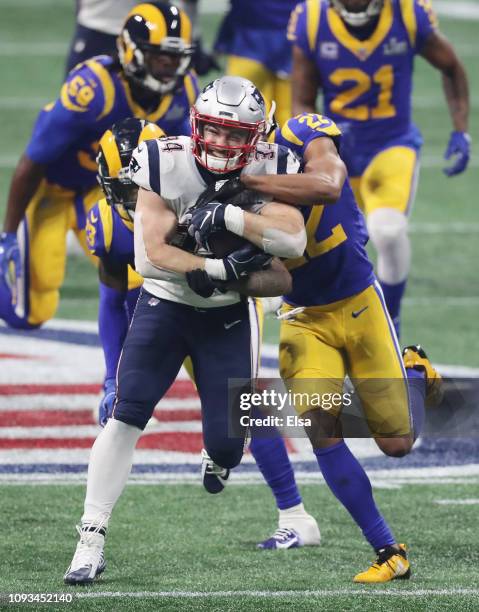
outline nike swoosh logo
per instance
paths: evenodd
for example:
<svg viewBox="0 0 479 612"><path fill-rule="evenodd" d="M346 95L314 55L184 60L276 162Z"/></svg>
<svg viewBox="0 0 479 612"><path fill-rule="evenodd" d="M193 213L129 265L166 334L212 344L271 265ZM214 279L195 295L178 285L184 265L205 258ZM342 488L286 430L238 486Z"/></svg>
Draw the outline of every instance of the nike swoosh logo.
<svg viewBox="0 0 479 612"><path fill-rule="evenodd" d="M366 306L361 309L357 311L353 311L352 313L352 317L355 318L359 317L367 308L368 310L368 306Z"/></svg>
<svg viewBox="0 0 479 612"><path fill-rule="evenodd" d="M241 320L237 320L230 323L224 323L224 327L226 331L235 325L241 322Z"/></svg>
<svg viewBox="0 0 479 612"><path fill-rule="evenodd" d="M208 220L212 213L211 211L208 211L205 216L201 224L201 227L203 227Z"/></svg>
<svg viewBox="0 0 479 612"><path fill-rule="evenodd" d="M279 549L287 549L292 547L296 544L299 544L299 541L297 537L290 539L286 542L276 542L276 548Z"/></svg>

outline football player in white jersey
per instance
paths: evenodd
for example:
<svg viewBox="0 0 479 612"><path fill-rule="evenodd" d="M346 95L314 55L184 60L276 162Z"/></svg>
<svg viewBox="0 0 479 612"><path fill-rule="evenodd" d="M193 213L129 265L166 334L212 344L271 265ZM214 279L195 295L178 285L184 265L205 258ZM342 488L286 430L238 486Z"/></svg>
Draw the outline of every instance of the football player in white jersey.
<svg viewBox="0 0 479 612"><path fill-rule="evenodd" d="M145 142L134 153L131 166L132 180L140 186L135 217L135 264L145 281L121 355L117 377L117 393L113 415L94 443L90 457L86 497L76 552L64 578L67 584L91 583L105 568L103 549L106 531L112 510L126 483L131 467L134 448L156 405L172 384L186 356L190 355L202 406L203 435L206 452L204 459L204 485L212 493L223 488L231 470L241 462L247 429L240 424L239 395L251 389L250 381L257 376L259 337L258 315L253 300L243 298L224 283L238 281L269 264L271 257L299 257L307 244L302 215L294 207L274 201L258 201L251 212L234 205L208 204L211 215L204 215L200 226L193 225L196 239L201 241L203 233L221 227L245 239L244 246L222 257L209 257L177 247L179 223L187 222L198 198L209 183L243 173L259 174L297 172L300 164L289 150L259 141L267 126L264 100L252 82L236 77L223 77L210 84L200 95L192 110L192 136ZM200 270L207 274L216 288L209 297L195 293L188 284L186 276ZM212 245L206 242L204 255Z"/></svg>

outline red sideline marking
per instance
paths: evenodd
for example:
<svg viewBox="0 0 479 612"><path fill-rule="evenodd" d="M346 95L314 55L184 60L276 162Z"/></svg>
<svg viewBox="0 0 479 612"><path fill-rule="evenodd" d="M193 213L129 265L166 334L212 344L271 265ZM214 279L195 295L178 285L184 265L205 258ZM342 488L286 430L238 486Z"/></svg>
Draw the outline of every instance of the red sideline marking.
<svg viewBox="0 0 479 612"><path fill-rule="evenodd" d="M199 453L203 447L202 433L192 432L168 432L164 433L145 434L139 441L137 448L162 450L182 452ZM0 449L37 449L41 448L46 449L56 449L61 448L65 449L86 448L90 448L93 444L95 438L50 438L10 439L0 438Z"/></svg>
<svg viewBox="0 0 479 612"><path fill-rule="evenodd" d="M66 394L71 395L95 394L99 393L101 389L101 385L97 384L87 384L75 383L73 384L4 384L0 385L0 395L28 395L43 394L62 395ZM197 395L196 389L190 380L176 380L165 396L168 398L183 398L195 396Z"/></svg>
<svg viewBox="0 0 479 612"><path fill-rule="evenodd" d="M79 425L93 425L97 423L92 411L87 409L82 410L66 411L60 409L58 410L35 410L29 411L11 410L3 412L0 411L0 427L39 427L56 426ZM185 410L157 411L153 415L161 422L178 422L197 421L201 420L201 411L196 409Z"/></svg>

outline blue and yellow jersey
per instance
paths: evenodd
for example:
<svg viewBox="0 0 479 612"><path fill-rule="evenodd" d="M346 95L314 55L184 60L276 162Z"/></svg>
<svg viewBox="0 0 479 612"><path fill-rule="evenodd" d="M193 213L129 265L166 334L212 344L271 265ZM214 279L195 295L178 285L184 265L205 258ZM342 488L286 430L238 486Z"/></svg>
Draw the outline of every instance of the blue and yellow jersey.
<svg viewBox="0 0 479 612"><path fill-rule="evenodd" d="M231 0L231 8L220 28L215 45L215 50L220 53L248 58L259 62L276 74L288 75L291 70L291 46L286 37L287 26L291 13L297 4L297 0Z"/></svg>
<svg viewBox="0 0 479 612"><path fill-rule="evenodd" d="M98 56L79 65L72 70L62 88L58 99L44 108L38 116L26 153L34 161L47 165L46 178L50 182L75 191L86 190L96 184L97 167L95 160L101 135L114 123L133 116L146 119L159 125L169 135L190 135L189 110L199 92L196 76L192 72L185 76L183 86L178 92L164 96L156 109L147 113L133 100L128 83L117 70L109 56Z"/></svg>
<svg viewBox="0 0 479 612"><path fill-rule="evenodd" d="M88 248L92 254L100 258L110 258L116 262L128 264L134 267L134 246L133 223L126 215L121 215L119 211L107 203L106 199L102 199L91 209L87 217L86 228L86 236Z"/></svg>
<svg viewBox="0 0 479 612"><path fill-rule="evenodd" d="M339 200L335 204L319 205L301 208L305 222L308 238L306 250L302 257L285 262L293 278L293 290L284 300L293 305L308 306L328 304L351 296L365 289L374 281L373 268L365 250L368 237L363 216L356 203L348 180L346 180ZM333 121L321 115L304 113L287 121L282 128L276 130L274 141L290 148L302 159L309 143L316 138L327 137L332 138L338 147L341 133Z"/></svg>
<svg viewBox="0 0 479 612"><path fill-rule="evenodd" d="M375 143L396 139L407 134L412 129L411 108L411 97L414 56L419 53L428 37L437 28L437 20L432 10L430 0L385 0L377 25L368 38L360 40L353 35L327 0L308 0L298 5L291 17L288 29L288 37L317 66L324 97L324 113L339 124L345 136L345 141L359 149L373 147ZM420 136L414 129L411 138L417 140Z"/></svg>

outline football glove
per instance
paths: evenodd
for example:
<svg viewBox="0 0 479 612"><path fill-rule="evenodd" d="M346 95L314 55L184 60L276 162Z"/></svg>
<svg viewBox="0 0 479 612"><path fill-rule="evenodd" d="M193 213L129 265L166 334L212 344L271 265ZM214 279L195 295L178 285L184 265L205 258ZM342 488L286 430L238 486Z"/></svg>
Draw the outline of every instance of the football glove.
<svg viewBox="0 0 479 612"><path fill-rule="evenodd" d="M211 297L215 290L218 289L223 292L226 291L225 283L217 280L212 280L204 269L197 269L186 273L188 285L193 291L202 297L207 298Z"/></svg>
<svg viewBox="0 0 479 612"><path fill-rule="evenodd" d="M452 165L443 169L443 172L450 177L462 173L466 168L468 164L470 156L471 138L466 132L453 131L450 136L449 142L443 158L447 161L454 157L455 158Z"/></svg>
<svg viewBox="0 0 479 612"><path fill-rule="evenodd" d="M193 56L193 66L196 72L199 76L203 76L207 74L210 70L219 70L221 69L217 61L212 52L206 50L203 47L201 39L195 39L195 50Z"/></svg>
<svg viewBox="0 0 479 612"><path fill-rule="evenodd" d="M208 247L207 240L209 235L217 231L225 229L225 211L227 205L219 202L212 202L200 208L194 209L191 213L191 217L189 222L188 233L194 237L199 246Z"/></svg>
<svg viewBox="0 0 479 612"><path fill-rule="evenodd" d="M243 208L247 208L258 201L261 198L258 192L247 189L238 176L230 179L217 181L209 185L199 196L195 204L194 209L202 207L214 201L215 202L229 203Z"/></svg>
<svg viewBox="0 0 479 612"><path fill-rule="evenodd" d="M242 277L247 276L252 272L258 271L266 268L271 264L272 256L267 254L253 244L249 244L233 252L222 260L225 267L227 277L227 281L235 281Z"/></svg>
<svg viewBox="0 0 479 612"><path fill-rule="evenodd" d="M14 232L3 232L0 236L0 275L7 285L12 291L12 302L16 301L15 295L17 284L20 281L22 273L22 260L20 254L20 250L18 245L17 236Z"/></svg>
<svg viewBox="0 0 479 612"><path fill-rule="evenodd" d="M111 418L113 410L116 394L116 380L113 378L107 378L104 382L103 388L104 394L99 406L99 424L103 427L105 426L109 418Z"/></svg>

